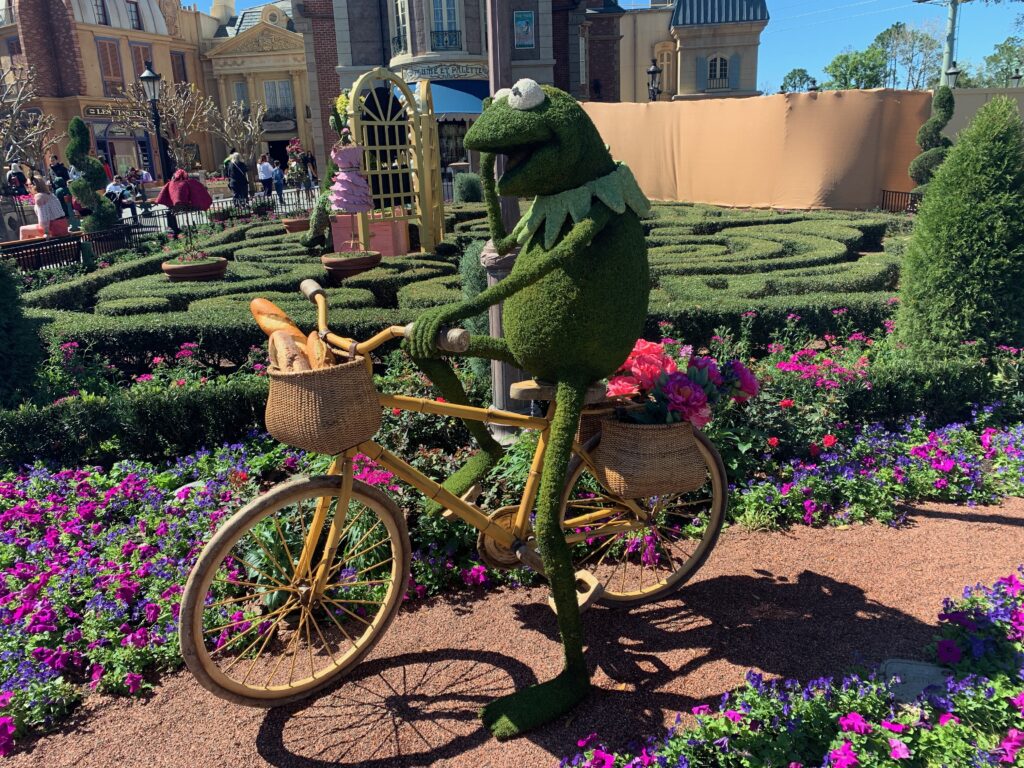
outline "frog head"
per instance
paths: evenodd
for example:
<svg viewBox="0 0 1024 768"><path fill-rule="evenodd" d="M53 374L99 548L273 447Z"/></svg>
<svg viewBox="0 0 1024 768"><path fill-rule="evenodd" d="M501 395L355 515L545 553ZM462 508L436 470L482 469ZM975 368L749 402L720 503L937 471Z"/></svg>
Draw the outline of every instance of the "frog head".
<svg viewBox="0 0 1024 768"><path fill-rule="evenodd" d="M523 78L510 89L500 89L485 105L482 113L466 134L464 144L469 150L506 155L505 170L496 185L500 195L526 197L550 195L569 190L612 172L615 165L595 126L577 101L564 91Z"/></svg>

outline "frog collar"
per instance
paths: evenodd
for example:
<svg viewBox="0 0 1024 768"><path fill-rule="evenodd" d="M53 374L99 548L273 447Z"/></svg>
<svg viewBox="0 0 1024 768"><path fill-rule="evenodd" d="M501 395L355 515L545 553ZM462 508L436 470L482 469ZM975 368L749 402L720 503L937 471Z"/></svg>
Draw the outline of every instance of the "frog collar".
<svg viewBox="0 0 1024 768"><path fill-rule="evenodd" d="M573 223L577 223L587 216L592 206L591 202L595 197L617 214L623 214L629 207L641 218L650 212L650 204L627 166L617 162L615 170L604 176L587 182L579 187L553 195L536 197L528 210L513 229L512 234L520 245L526 245L543 224L544 228L544 248L549 251L554 245L567 217L571 216Z"/></svg>

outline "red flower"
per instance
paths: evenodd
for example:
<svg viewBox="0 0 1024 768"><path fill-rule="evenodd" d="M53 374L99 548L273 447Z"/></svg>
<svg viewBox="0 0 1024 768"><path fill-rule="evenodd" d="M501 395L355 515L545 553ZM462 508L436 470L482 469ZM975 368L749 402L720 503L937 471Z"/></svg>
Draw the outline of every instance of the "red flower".
<svg viewBox="0 0 1024 768"><path fill-rule="evenodd" d="M809 447L809 452L812 457L816 457L820 454L821 450L816 443L812 443Z"/></svg>
<svg viewBox="0 0 1024 768"><path fill-rule="evenodd" d="M398 408L393 408L391 409L392 415L398 416L402 411Z"/></svg>
<svg viewBox="0 0 1024 768"><path fill-rule="evenodd" d="M779 443L779 439L773 436L768 438L768 445L772 448L776 448Z"/></svg>
<svg viewBox="0 0 1024 768"><path fill-rule="evenodd" d="M788 398L779 401L779 407L784 408L792 408L795 404L795 400Z"/></svg>
<svg viewBox="0 0 1024 768"><path fill-rule="evenodd" d="M441 397L437 397L436 399L435 397L436 402L441 403L445 403L447 402L445 398Z"/></svg>
<svg viewBox="0 0 1024 768"><path fill-rule="evenodd" d="M832 434L826 434L823 438L823 445L827 448L831 448L838 442L838 438Z"/></svg>

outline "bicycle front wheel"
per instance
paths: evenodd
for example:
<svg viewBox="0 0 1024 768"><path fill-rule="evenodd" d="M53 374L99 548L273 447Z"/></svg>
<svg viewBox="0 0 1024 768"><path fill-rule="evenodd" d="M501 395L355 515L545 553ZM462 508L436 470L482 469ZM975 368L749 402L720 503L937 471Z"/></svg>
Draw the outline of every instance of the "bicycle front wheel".
<svg viewBox="0 0 1024 768"><path fill-rule="evenodd" d="M561 506L561 522L573 559L574 568L591 572L605 588L599 602L618 605L633 605L663 598L684 584L703 564L717 540L725 520L728 486L723 462L712 443L696 430L694 436L706 467L705 483L695 491L625 500L605 489L578 454L573 455L563 490ZM592 454L600 440L599 435L587 443L586 450Z"/></svg>
<svg viewBox="0 0 1024 768"><path fill-rule="evenodd" d="M297 479L280 484L235 513L202 550L186 584L181 605L179 635L183 657L200 684L218 696L235 703L258 706L278 706L302 699L353 669L383 635L401 604L410 568L410 542L401 511L382 491L355 480L348 504L341 505L342 476L332 475ZM333 555L327 550L332 528L338 541Z"/></svg>

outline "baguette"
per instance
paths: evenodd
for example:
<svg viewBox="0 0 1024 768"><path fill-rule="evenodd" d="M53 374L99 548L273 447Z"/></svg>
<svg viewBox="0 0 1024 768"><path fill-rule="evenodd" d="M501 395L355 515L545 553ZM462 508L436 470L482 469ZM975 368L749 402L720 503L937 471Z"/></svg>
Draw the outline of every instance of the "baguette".
<svg viewBox="0 0 1024 768"><path fill-rule="evenodd" d="M302 344L306 343L306 337L285 312L266 299L256 298L251 301L250 310L261 329L269 336L278 331L286 331Z"/></svg>
<svg viewBox="0 0 1024 768"><path fill-rule="evenodd" d="M316 370L334 365L336 361L333 353L316 332L311 332L307 338L305 351L312 369Z"/></svg>
<svg viewBox="0 0 1024 768"><path fill-rule="evenodd" d="M293 335L286 331L281 330L273 333L270 337L269 345L270 361L272 366L283 372L289 372L310 371L311 367L305 353Z"/></svg>

